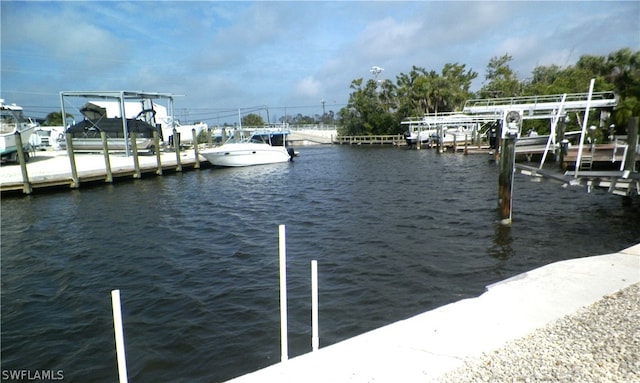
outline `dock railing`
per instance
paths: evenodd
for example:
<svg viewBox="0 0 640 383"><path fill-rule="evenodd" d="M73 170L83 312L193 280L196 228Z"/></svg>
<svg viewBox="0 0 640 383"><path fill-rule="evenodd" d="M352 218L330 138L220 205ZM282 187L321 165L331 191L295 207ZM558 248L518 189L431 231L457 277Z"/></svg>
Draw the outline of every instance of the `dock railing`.
<svg viewBox="0 0 640 383"><path fill-rule="evenodd" d="M338 136L334 138L334 144L338 144L361 145L397 145L401 144L405 142L404 137L401 133L396 135L370 135L348 136Z"/></svg>

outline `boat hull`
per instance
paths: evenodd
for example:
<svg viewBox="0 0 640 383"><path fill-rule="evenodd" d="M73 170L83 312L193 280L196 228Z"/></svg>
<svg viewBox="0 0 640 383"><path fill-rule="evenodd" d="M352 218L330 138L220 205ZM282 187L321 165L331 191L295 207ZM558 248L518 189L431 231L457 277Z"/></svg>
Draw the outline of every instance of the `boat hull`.
<svg viewBox="0 0 640 383"><path fill-rule="evenodd" d="M13 133L0 134L0 154L4 155L8 153L16 152L17 148L16 141L16 135L17 134ZM27 148L31 136L34 131L33 126L24 130L20 131L21 141L22 139L23 148Z"/></svg>
<svg viewBox="0 0 640 383"><path fill-rule="evenodd" d="M231 143L214 148L205 150L200 152L203 157L214 166L233 167L237 167L259 165L286 162L291 161L291 156L286 147L280 146L272 146L267 144L247 143Z"/></svg>

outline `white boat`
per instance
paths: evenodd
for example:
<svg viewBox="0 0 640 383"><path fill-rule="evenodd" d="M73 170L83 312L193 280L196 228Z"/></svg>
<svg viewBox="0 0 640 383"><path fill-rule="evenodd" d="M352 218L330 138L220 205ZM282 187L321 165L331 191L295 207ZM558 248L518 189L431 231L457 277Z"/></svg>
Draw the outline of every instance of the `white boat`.
<svg viewBox="0 0 640 383"><path fill-rule="evenodd" d="M520 136L516 141L516 146L527 146L542 145L546 145L549 140L550 136L549 134L539 135L536 132L532 131L525 136ZM564 137L568 139L573 138L579 137L581 131L572 131L564 133ZM555 144L555 140L552 140L552 143Z"/></svg>
<svg viewBox="0 0 640 383"><path fill-rule="evenodd" d="M462 145L466 142L472 142L478 135L483 136L487 135L488 125L495 121L495 116L471 116L455 112L447 112L438 114L426 114L421 117L410 117L401 122L402 125L407 125L407 129L404 135L408 145L413 145L419 142L430 146L441 143L445 146Z"/></svg>
<svg viewBox="0 0 640 383"><path fill-rule="evenodd" d="M286 162L291 161L295 154L292 148L287 148L286 141L287 131L276 131L267 129L254 131L243 138L243 132L236 132L237 137L232 137L222 145L217 147L202 150L200 153L204 158L214 166L233 167L247 166L268 164Z"/></svg>
<svg viewBox="0 0 640 383"><path fill-rule="evenodd" d="M466 140L470 143L477 133L474 127L465 126L451 127L442 126L438 127L416 126L409 129L404 135L406 141L408 145L415 145L418 141L422 144L430 145L435 145L439 142L442 141L445 146L450 146L454 144L464 144Z"/></svg>
<svg viewBox="0 0 640 383"><path fill-rule="evenodd" d="M19 134L22 141L23 149L27 158L28 158L29 139L38 125L30 119L26 119L23 114L23 108L14 104L8 105L4 105L4 100L0 100L0 157L2 161L17 161L17 156L16 135Z"/></svg>

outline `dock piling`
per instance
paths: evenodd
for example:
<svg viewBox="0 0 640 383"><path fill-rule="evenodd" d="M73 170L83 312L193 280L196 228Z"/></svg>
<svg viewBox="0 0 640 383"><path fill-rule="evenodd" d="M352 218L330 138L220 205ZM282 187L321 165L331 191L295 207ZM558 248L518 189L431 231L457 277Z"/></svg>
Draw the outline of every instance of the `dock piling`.
<svg viewBox="0 0 640 383"><path fill-rule="evenodd" d="M192 128L192 136L194 148L195 162L194 168L199 169L200 167L199 155L198 150L198 143L197 136L195 128Z"/></svg>
<svg viewBox="0 0 640 383"><path fill-rule="evenodd" d="M137 145L136 134L132 132L130 134L131 146L133 153L134 168L134 172L133 177L137 179L141 178L141 173L138 155Z"/></svg>
<svg viewBox="0 0 640 383"><path fill-rule="evenodd" d="M66 133L65 136L67 151L70 163L71 171L72 182L70 186L72 188L79 188L80 184L76 165L74 152L73 145L73 141L71 133Z"/></svg>
<svg viewBox="0 0 640 383"><path fill-rule="evenodd" d="M16 147L18 159L20 165L23 183L23 192L26 194L32 194L32 188L29 179L26 163L27 157L24 152L23 147L22 139L19 131L15 131L15 137Z"/></svg>
<svg viewBox="0 0 640 383"><path fill-rule="evenodd" d="M153 133L154 143L154 149L156 156L157 167L156 174L158 175L162 175L163 173L161 162L160 144L158 131L154 131Z"/></svg>
<svg viewBox="0 0 640 383"><path fill-rule="evenodd" d="M112 183L113 179L110 162L108 143L107 139L106 132L102 131L100 133L102 142L104 157L106 173L105 182Z"/></svg>
<svg viewBox="0 0 640 383"><path fill-rule="evenodd" d="M522 117L519 111L512 110L505 113L502 125L502 134L499 166L498 187L498 207L500 219L500 223L504 225L510 225L512 221L512 189L515 166L515 143L521 128Z"/></svg>
<svg viewBox="0 0 640 383"><path fill-rule="evenodd" d="M176 169L177 173L182 171L182 167L180 159L180 135L174 127L173 132L173 143L176 155Z"/></svg>
<svg viewBox="0 0 640 383"><path fill-rule="evenodd" d="M638 144L638 125L639 117L635 116L630 118L627 128L627 140L628 150L626 153L624 164L624 170L634 172L632 171L636 171L636 152Z"/></svg>

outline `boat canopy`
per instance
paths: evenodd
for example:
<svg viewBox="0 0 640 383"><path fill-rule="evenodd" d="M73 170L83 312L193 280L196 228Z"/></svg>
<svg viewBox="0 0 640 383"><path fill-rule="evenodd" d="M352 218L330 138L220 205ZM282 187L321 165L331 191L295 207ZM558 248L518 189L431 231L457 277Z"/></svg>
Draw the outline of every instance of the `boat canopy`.
<svg viewBox="0 0 640 383"><path fill-rule="evenodd" d="M119 137L129 137L128 131L133 131L139 134L147 130L149 124L137 119L123 119L122 117L128 117L126 110L128 101L139 101L143 106L143 110L153 109L153 100L163 99L168 100L168 116L172 128L174 127L173 110L173 100L177 95L167 93L128 91L65 91L60 93L62 112L63 117L67 115L65 110L66 104L65 99L72 98L85 98L101 100L113 100L117 101L120 117L114 118L105 118L107 111L103 111L104 106L88 103L80 110L87 119L69 128L71 133L77 130L86 137L89 132L111 131L113 121L120 122L119 128L120 130ZM128 156L129 154L129 145L128 140L125 140L125 149ZM151 127L154 131L157 128Z"/></svg>
<svg viewBox="0 0 640 383"><path fill-rule="evenodd" d="M100 132L104 131L109 138L124 138L123 123L121 118L102 118L97 121L93 121L86 119L76 124L69 127L65 132L71 133L73 138L100 138ZM139 137L149 138L153 138L153 132L159 129L139 119L127 119L127 132L134 133Z"/></svg>

